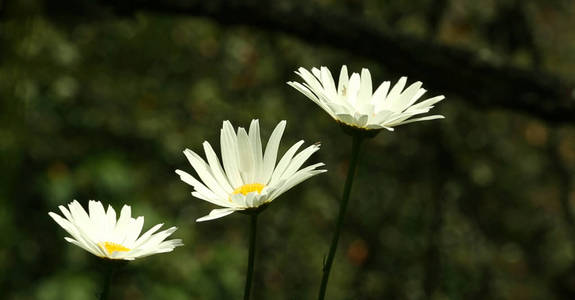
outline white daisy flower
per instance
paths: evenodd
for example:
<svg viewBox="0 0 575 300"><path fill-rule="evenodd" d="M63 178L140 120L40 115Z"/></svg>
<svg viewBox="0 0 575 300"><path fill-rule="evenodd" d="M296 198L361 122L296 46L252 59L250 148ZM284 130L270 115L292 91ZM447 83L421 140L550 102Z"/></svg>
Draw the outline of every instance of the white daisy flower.
<svg viewBox="0 0 575 300"><path fill-rule="evenodd" d="M230 214L237 211L259 211L276 198L294 186L313 176L327 171L317 169L325 164L317 163L300 169L304 162L320 148L319 144L312 145L303 150L296 155L297 151L304 142L300 141L291 147L284 155L276 166L277 151L287 122L282 120L276 127L272 133L266 147L263 152L258 120L252 120L248 132L240 127L236 133L230 121L224 121L220 137L223 167L211 146L207 141L203 143L207 163L196 153L188 149L183 152L202 181L181 170L175 170L183 181L194 187L193 196L225 208L214 209L207 216L197 219L198 222L216 219Z"/></svg>
<svg viewBox="0 0 575 300"><path fill-rule="evenodd" d="M159 253L170 252L176 247L183 245L181 239L164 240L175 231L176 226L156 233L163 224L156 225L139 237L145 220L143 216L131 218L131 206L124 205L119 217L116 221L116 211L109 205L106 212L101 202L90 200L88 214L84 209L75 199L66 207L58 206L64 217L49 211L50 216L64 229L69 233L71 237L65 237L65 240L80 247L89 252L102 258L117 260L131 260Z"/></svg>
<svg viewBox="0 0 575 300"><path fill-rule="evenodd" d="M408 77L401 77L397 83L392 87L389 81L383 82L373 93L371 76L368 69L363 68L361 74L353 73L349 78L346 65L341 68L337 89L333 78L328 68L324 67L320 69L313 68L311 73L304 68L300 68L295 73L301 77L305 82L302 84L298 82L288 82L288 84L302 93L318 105L337 121L349 126L366 130L378 130L384 128L393 132L393 127L413 122L445 118L440 115L434 115L415 118L410 118L430 111L434 104L444 99L443 95L430 98L415 104L418 99L426 92L419 81L412 84L404 90Z"/></svg>

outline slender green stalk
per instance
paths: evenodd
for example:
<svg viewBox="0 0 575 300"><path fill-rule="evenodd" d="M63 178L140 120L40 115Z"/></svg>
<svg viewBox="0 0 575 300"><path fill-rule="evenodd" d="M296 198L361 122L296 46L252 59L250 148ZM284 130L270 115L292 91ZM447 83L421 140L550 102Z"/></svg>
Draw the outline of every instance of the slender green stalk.
<svg viewBox="0 0 575 300"><path fill-rule="evenodd" d="M99 300L105 300L109 299L109 294L111 283L115 274L117 270L117 266L112 262L104 262L108 265L105 268L103 276L102 290L99 296Z"/></svg>
<svg viewBox="0 0 575 300"><path fill-rule="evenodd" d="M318 299L323 300L325 296L331 268L337 248L339 238L345 215L354 177L355 172L359 159L360 147L364 137L356 133L353 137L353 143L351 157L347 177L345 183L342 200L341 201L335 230L328 255L323 267L323 274Z"/></svg>
<svg viewBox="0 0 575 300"><path fill-rule="evenodd" d="M258 213L254 213L249 217L251 217L250 232L250 243L249 247L248 266L246 277L244 293L244 300L249 300L250 298L251 285L253 276L254 265L255 251L256 240L257 230L257 221Z"/></svg>

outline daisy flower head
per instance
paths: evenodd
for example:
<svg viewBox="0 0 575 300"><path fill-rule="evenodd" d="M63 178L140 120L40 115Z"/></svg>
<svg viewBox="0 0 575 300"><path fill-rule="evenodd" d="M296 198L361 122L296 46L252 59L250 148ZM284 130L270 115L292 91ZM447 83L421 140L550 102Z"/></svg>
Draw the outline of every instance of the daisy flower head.
<svg viewBox="0 0 575 300"><path fill-rule="evenodd" d="M311 177L326 171L318 168L325 165L321 163L316 163L300 169L307 159L321 147L318 142L295 154L305 141L300 141L290 147L276 165L277 154L282 136L287 122L282 120L274 129L268 141L264 152L260 135L259 120L252 120L248 131L240 127L236 132L229 121L224 121L220 134L220 141L222 165L208 141L202 143L207 161L193 151L187 149L183 152L197 174L199 179L181 170L175 170L182 180L194 188L192 195L197 198L210 202L224 208L214 209L208 215L197 220L199 222L220 218L235 212L256 213L262 210L271 202L289 189Z"/></svg>
<svg viewBox="0 0 575 300"><path fill-rule="evenodd" d="M131 207L127 205L122 206L119 218L117 220L115 210L109 205L106 211L101 202L90 200L87 213L78 201L74 200L67 206L58 206L63 216L49 211L49 215L72 237L65 237L65 240L99 257L114 260L131 260L159 253L171 252L175 247L183 245L181 239L164 240L175 231L176 227L157 232L163 224L157 224L140 236L144 221L143 215L136 218L131 217Z"/></svg>
<svg viewBox="0 0 575 300"><path fill-rule="evenodd" d="M395 126L414 122L445 118L440 115L432 115L414 118L412 117L426 113L432 108L434 104L444 99L443 95L434 97L415 103L427 91L422 88L422 83L418 81L405 88L407 81L407 77L401 77L393 87L389 81L385 81L373 92L372 87L372 79L368 69L363 68L361 74L355 73L348 77L347 66L343 65L341 70L337 87L328 67L312 68L311 72L301 66L295 73L303 79L305 83L293 82L287 83L313 101L324 110L334 119L346 127L368 131L385 129L393 131Z"/></svg>

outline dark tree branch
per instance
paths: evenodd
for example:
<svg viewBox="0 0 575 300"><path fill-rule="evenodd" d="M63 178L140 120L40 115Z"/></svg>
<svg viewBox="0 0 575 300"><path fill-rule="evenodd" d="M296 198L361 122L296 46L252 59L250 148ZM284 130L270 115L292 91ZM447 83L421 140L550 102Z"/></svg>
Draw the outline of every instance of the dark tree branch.
<svg viewBox="0 0 575 300"><path fill-rule="evenodd" d="M574 86L550 74L520 69L504 65L498 65L479 59L473 52L418 39L388 33L361 19L300 3L295 4L279 1L222 0L198 1L189 0L169 1L137 0L120 2L105 0L100 0L118 15L129 15L139 11L166 14L207 17L225 25L246 25L266 30L288 33L310 43L327 45L376 60L391 71L400 75L407 75L422 81L434 90L434 94L444 93L447 97L458 96L480 107L489 108L497 107L524 112L551 122L575 122L575 109ZM53 1L46 1L48 7Z"/></svg>

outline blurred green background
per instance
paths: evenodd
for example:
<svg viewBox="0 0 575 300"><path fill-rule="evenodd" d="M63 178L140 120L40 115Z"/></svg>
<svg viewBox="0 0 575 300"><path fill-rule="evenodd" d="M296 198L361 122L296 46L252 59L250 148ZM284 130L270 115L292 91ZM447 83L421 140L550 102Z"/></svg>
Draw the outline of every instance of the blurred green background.
<svg viewBox="0 0 575 300"><path fill-rule="evenodd" d="M318 290L323 256L327 253L348 162L350 142L328 115L284 82L300 79L292 72L298 68L326 65L336 74L344 63L355 73L368 66L376 84L408 75L410 83L419 79L417 74L406 74L385 64L395 57L376 61L355 53L350 45L342 49L262 26L229 25L209 17L138 9L139 0L113 4L107 1L0 1L0 267L1 299L94 299L99 284L98 259L63 240L65 232L46 215L75 198L85 205L92 198L118 207L132 204L133 214L146 216L145 230L158 222L179 228L172 237L183 239L185 245L172 252L131 262L114 282L113 294L119 299L241 299L247 255L248 219L240 214L197 225L193 220L207 214L213 206L190 195L191 187L180 181L174 169L193 170L181 152L186 148L202 153L201 143L206 140L219 150L219 130L224 119L238 126L248 126L251 119L259 118L265 140L280 119L289 121L280 152L303 138L307 145L321 140L323 147L309 162L325 162L329 172L308 180L282 196L261 216L253 299L314 299ZM438 89L423 82L429 96L443 94L448 98L433 109L447 119L398 127L395 133L383 132L365 145L328 291L328 299L575 299L575 225L572 208L575 203L575 122L556 122L493 104L480 107L447 89ZM574 1L374 0L331 0L295 1L280 0L274 6L331 12L368 23L378 30L474 53L495 67L503 65L555 75L573 83L575 76L575 7ZM329 21L329 15L317 14L318 21ZM257 6L257 1L245 1L246 7ZM210 8L217 12L219 0ZM447 87L453 78L443 78Z"/></svg>

